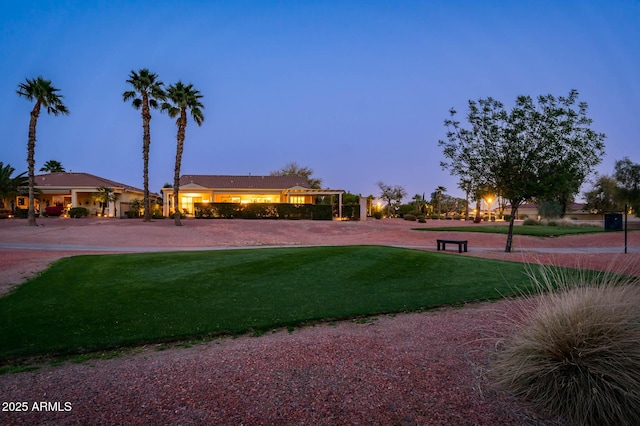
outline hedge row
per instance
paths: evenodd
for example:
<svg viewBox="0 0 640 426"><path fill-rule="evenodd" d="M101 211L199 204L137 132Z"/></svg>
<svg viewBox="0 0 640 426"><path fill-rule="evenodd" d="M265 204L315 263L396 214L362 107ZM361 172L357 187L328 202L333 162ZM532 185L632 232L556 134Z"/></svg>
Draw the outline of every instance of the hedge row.
<svg viewBox="0 0 640 426"><path fill-rule="evenodd" d="M194 203L194 214L196 218L210 219L215 218L269 219L300 219L323 220L331 220L333 216L333 209L331 205L296 204L276 203L253 203L249 204L227 203Z"/></svg>

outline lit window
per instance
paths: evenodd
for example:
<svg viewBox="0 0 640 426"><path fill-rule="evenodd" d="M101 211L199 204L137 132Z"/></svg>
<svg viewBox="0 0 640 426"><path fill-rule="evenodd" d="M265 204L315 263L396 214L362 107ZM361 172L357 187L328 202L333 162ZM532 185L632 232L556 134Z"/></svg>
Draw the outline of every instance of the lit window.
<svg viewBox="0 0 640 426"><path fill-rule="evenodd" d="M290 203L295 204L304 204L305 202L305 197L303 196L291 196L290 199Z"/></svg>

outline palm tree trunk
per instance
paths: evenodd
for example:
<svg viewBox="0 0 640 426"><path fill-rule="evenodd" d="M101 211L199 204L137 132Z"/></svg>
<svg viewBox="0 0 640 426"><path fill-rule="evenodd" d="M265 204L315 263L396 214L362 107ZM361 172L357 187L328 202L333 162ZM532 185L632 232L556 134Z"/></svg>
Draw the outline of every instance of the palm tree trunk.
<svg viewBox="0 0 640 426"><path fill-rule="evenodd" d="M37 101L31 113L28 138L28 155L27 159L28 167L28 183L29 195L28 218L28 226L37 226L35 214L35 201L34 197L35 177L35 158L36 129L37 121L39 116L41 103Z"/></svg>
<svg viewBox="0 0 640 426"><path fill-rule="evenodd" d="M183 150L187 120L186 113L186 109L182 108L180 119L178 123L177 145L174 174L174 202L176 210L175 215L175 226L182 226L181 219L181 214L179 208L178 196L179 192L179 179L180 175L181 161Z"/></svg>
<svg viewBox="0 0 640 426"><path fill-rule="evenodd" d="M143 123L143 171L144 211L143 222L150 222L151 220L150 208L149 185L148 167L150 143L151 140L150 135L150 124L151 116L149 106L149 101L146 93L143 93L142 115Z"/></svg>

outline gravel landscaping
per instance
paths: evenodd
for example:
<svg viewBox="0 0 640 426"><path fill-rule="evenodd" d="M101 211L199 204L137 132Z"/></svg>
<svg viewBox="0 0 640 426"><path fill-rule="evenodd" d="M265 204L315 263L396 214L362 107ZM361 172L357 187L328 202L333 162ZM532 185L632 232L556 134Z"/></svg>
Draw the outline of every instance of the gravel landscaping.
<svg viewBox="0 0 640 426"><path fill-rule="evenodd" d="M492 388L486 374L494 349L511 327L506 320L511 302L505 301L415 313L380 316L363 320L321 324L294 330L279 330L256 337L225 338L174 347L152 346L128 350L115 358L47 366L34 371L0 376L3 409L0 413L0 424L130 424L363 425L437 425L554 424L552 419ZM451 255L473 256L630 272L640 277L640 232L630 232L628 245L635 250L626 255L614 252L623 244L621 233L601 233L556 238L514 237L515 253L503 253L505 235L470 233L465 234L412 231L417 226L427 226L400 220L356 222L185 220L183 227L175 227L171 221L161 220L145 224L136 220L42 218L36 228L27 227L24 220L0 220L0 291L6 292L65 255L167 249L219 248L299 245L384 244L435 250L437 238L457 238L463 235L469 242L469 253L459 254L451 250ZM565 252L539 252L551 248Z"/></svg>

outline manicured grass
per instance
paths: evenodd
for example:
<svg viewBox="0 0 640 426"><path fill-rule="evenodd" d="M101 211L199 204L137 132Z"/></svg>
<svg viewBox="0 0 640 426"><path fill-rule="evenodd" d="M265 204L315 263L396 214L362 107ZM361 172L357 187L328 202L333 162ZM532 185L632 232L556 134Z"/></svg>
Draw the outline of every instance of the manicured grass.
<svg viewBox="0 0 640 426"><path fill-rule="evenodd" d="M184 340L222 334L235 334L303 324L309 322L415 310L470 301L494 299L526 287L529 281L522 264L405 249L375 246L349 246L192 252L78 256L60 260L39 276L0 299L0 363L34 356L82 353L155 342Z"/></svg>
<svg viewBox="0 0 640 426"><path fill-rule="evenodd" d="M600 227L582 226L571 226L567 227L557 226L543 226L539 225L531 226L518 225L513 228L514 235L524 235L546 237L555 237L567 235L604 232L604 229ZM502 225L485 225L473 226L451 227L429 228L415 228L415 230L426 231L468 232L495 233L507 235L508 231L508 224Z"/></svg>

